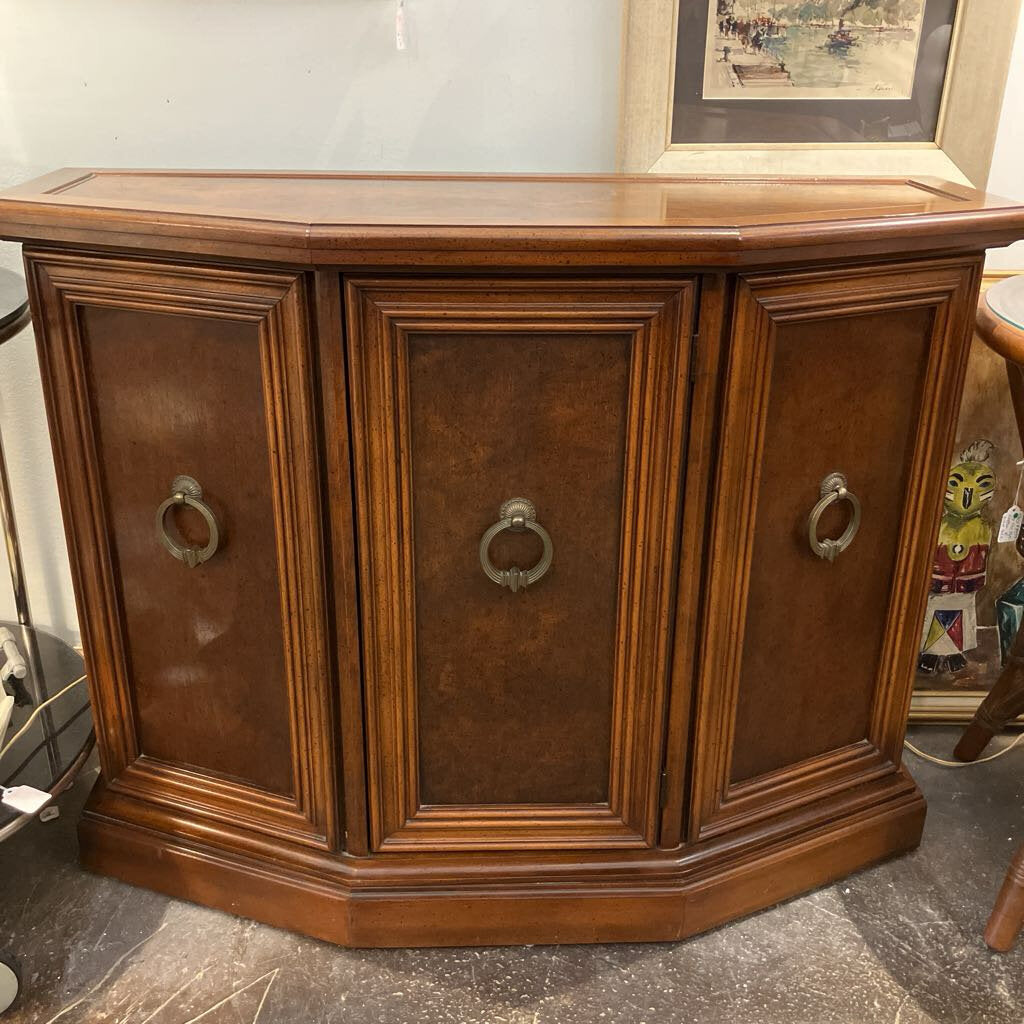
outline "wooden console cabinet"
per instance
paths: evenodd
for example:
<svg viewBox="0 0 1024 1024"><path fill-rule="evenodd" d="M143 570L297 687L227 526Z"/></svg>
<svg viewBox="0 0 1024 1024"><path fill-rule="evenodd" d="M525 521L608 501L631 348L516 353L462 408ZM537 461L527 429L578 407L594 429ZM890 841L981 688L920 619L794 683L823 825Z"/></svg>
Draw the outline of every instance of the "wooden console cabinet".
<svg viewBox="0 0 1024 1024"><path fill-rule="evenodd" d="M0 236L23 242L103 768L81 825L82 860L92 870L344 944L375 946L677 939L809 889L918 843L926 806L899 760L931 559L985 248L1024 236L1024 208L943 181L413 176L73 170L58 172L0 196Z"/></svg>

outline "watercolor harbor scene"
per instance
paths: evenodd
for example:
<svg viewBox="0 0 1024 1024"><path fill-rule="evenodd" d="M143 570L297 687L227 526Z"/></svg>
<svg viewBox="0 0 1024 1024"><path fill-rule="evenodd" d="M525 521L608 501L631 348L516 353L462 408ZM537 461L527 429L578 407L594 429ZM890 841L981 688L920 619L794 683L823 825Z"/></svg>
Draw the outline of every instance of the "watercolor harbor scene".
<svg viewBox="0 0 1024 1024"><path fill-rule="evenodd" d="M795 2L765 0L710 0L704 75L704 98L781 99L855 98L860 99L906 99L911 96L922 25L924 0L807 0Z"/></svg>

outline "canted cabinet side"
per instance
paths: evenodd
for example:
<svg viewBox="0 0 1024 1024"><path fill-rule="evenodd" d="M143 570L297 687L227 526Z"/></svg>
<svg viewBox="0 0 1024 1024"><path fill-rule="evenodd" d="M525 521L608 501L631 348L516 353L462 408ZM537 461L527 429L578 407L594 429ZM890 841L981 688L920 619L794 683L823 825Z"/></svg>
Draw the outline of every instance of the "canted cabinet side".
<svg viewBox="0 0 1024 1024"><path fill-rule="evenodd" d="M732 346L724 388L723 422L710 549L705 644L700 669L696 776L690 834L707 837L898 772L931 554L965 364L980 263L972 257L853 268L771 273L740 278L735 303Z"/></svg>
<svg viewBox="0 0 1024 1024"><path fill-rule="evenodd" d="M47 404L107 789L316 848L336 845L338 831L321 556L321 520L305 285L297 275L33 250L26 252ZM184 475L197 482L211 522L172 497ZM208 560L191 566L188 560L214 538L219 542Z"/></svg>

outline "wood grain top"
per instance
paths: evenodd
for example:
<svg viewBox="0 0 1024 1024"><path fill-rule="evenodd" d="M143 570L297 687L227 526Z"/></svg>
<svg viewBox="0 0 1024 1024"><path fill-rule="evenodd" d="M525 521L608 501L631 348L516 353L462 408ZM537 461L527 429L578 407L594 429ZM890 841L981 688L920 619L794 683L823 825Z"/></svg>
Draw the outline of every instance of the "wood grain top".
<svg viewBox="0 0 1024 1024"><path fill-rule="evenodd" d="M0 235L15 240L91 242L97 244L255 255L301 262L338 262L337 249L345 250L344 263L359 249L361 263L369 253L436 250L567 252L613 246L732 262L741 254L865 239L983 237L986 245L1003 244L1024 234L1024 206L937 179L694 178L670 176L397 175L283 172L63 169L0 194Z"/></svg>

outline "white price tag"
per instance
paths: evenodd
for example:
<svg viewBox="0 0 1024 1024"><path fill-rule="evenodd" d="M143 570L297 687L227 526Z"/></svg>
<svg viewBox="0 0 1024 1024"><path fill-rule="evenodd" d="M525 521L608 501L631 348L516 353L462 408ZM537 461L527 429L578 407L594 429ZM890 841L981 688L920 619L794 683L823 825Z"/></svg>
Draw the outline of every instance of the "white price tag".
<svg viewBox="0 0 1024 1024"><path fill-rule="evenodd" d="M1024 513L1021 508L1014 504L1004 513L1001 519L997 538L998 542L1015 542L1019 534L1022 520Z"/></svg>
<svg viewBox="0 0 1024 1024"><path fill-rule="evenodd" d="M6 806L25 814L34 815L52 799L50 794L28 786L17 786L9 788L3 788L2 793L2 803Z"/></svg>

